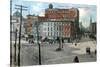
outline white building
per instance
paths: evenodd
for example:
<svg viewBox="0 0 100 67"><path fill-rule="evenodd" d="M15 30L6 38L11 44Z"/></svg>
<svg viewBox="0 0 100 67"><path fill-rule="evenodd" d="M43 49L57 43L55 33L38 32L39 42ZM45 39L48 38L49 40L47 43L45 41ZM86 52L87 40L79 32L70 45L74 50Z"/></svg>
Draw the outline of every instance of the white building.
<svg viewBox="0 0 100 67"><path fill-rule="evenodd" d="M12 17L11 24L12 24L11 27L12 28L11 31L13 34L16 30L17 29L18 30L17 33L19 32L20 24L20 14L21 16L20 12L16 11L13 15ZM25 22L25 18L22 17L22 27L21 34L24 34L25 32L24 24Z"/></svg>

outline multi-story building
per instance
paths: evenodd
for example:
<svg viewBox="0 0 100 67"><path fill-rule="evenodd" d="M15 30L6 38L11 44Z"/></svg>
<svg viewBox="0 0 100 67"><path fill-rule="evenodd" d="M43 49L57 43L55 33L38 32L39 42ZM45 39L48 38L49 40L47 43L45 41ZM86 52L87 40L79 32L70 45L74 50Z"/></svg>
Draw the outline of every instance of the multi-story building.
<svg viewBox="0 0 100 67"><path fill-rule="evenodd" d="M91 34L96 35L96 22L94 22L90 24L90 28L92 28L90 30Z"/></svg>
<svg viewBox="0 0 100 67"><path fill-rule="evenodd" d="M16 31L16 27L19 33L20 21L20 17L21 15L19 11L17 11L13 13L12 20L11 19L12 26L11 24L12 28L11 31L14 32ZM25 24L26 20L23 16L22 19L22 31L21 32L22 34L25 33L24 22Z"/></svg>
<svg viewBox="0 0 100 67"><path fill-rule="evenodd" d="M16 11L16 13L15 11L11 17L11 25L10 23L11 28L10 31L12 40L16 39L15 38L16 28L17 30L17 35L19 38L19 32L20 28L19 30L20 26L20 17L21 15L19 11ZM22 28L21 33L23 36L25 33L24 22L25 24L26 20L23 16L22 18L22 25L21 30Z"/></svg>
<svg viewBox="0 0 100 67"><path fill-rule="evenodd" d="M11 22L13 24L11 25L12 27L11 31L14 32L16 31L16 27L18 30L20 23L20 12L17 11L13 14Z"/></svg>
<svg viewBox="0 0 100 67"><path fill-rule="evenodd" d="M90 23L89 28L90 38L96 38L97 34L97 29L96 31L97 27L96 22L94 22L92 21L92 17L90 17Z"/></svg>
<svg viewBox="0 0 100 67"><path fill-rule="evenodd" d="M79 12L77 8L63 9L53 8L53 6L54 5L50 4L48 9L45 10L45 16L44 17L40 17L39 16L38 21L41 22L41 30L42 30L40 35L43 37L48 37L46 38L54 39L58 37L61 37L65 39L70 42L71 40L75 38L78 34L79 24Z"/></svg>
<svg viewBox="0 0 100 67"><path fill-rule="evenodd" d="M36 23L38 23L38 32L40 33L38 33L40 37L45 38L52 39L56 39L58 37L62 38L68 41L69 42L70 42L78 35L79 27L79 12L77 8L61 9L57 8L53 8L53 5L51 4L49 4L49 9L48 7L45 11L45 16L38 16L28 15L27 18L26 28L27 34L32 34L33 36L37 36L37 32L36 29L37 31L36 27Z"/></svg>
<svg viewBox="0 0 100 67"><path fill-rule="evenodd" d="M26 34L29 35L31 35L35 38L37 38L37 27L36 23L38 22L38 16L32 15L28 14L30 15L27 15L27 21L25 25L26 30L25 28L26 32ZM40 27L39 26L39 28L40 28ZM40 31L39 32L40 34ZM40 36L40 35L39 34L39 36Z"/></svg>
<svg viewBox="0 0 100 67"><path fill-rule="evenodd" d="M27 15L27 19L26 28L26 32L27 34L31 34L32 32L32 28L33 16L31 15Z"/></svg>
<svg viewBox="0 0 100 67"><path fill-rule="evenodd" d="M90 17L90 24L89 29L90 27L90 33L94 35L96 35L96 22L94 22L92 21L92 17Z"/></svg>
<svg viewBox="0 0 100 67"><path fill-rule="evenodd" d="M29 34L33 34L34 33L33 29L35 28L33 28L35 24L35 23L38 19L38 17L33 15L27 15L27 19L26 28L26 33Z"/></svg>

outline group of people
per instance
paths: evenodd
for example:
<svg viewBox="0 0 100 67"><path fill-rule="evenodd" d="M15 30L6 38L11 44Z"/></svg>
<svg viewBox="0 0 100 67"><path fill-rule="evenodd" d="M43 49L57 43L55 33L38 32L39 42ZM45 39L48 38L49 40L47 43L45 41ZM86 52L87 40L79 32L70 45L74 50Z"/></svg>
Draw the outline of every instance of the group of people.
<svg viewBox="0 0 100 67"><path fill-rule="evenodd" d="M96 36L91 34L90 33L89 38L92 39L96 40Z"/></svg>

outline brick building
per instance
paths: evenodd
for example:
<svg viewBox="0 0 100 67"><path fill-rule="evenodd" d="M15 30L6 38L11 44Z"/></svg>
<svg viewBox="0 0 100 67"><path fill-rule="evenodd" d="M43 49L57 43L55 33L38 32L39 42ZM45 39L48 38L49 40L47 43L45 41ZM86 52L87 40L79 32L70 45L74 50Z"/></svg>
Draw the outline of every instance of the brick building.
<svg viewBox="0 0 100 67"><path fill-rule="evenodd" d="M45 10L45 16L44 17L40 17L38 18L39 22L43 23L42 24L41 30L42 29L41 35L42 37L46 37L49 38L54 39L58 37L60 37L65 39L69 42L70 42L78 35L79 23L79 12L77 8L63 9L55 8L54 9L52 4L51 4L49 4L49 8Z"/></svg>
<svg viewBox="0 0 100 67"><path fill-rule="evenodd" d="M34 31L35 23L38 19L38 17L33 15L27 15L27 23L25 24L26 28L26 33L32 35L34 34L32 33L36 33Z"/></svg>
<svg viewBox="0 0 100 67"><path fill-rule="evenodd" d="M49 8L45 9L45 16L41 17L40 16L35 16L36 17L37 17L37 21L38 22L39 22L39 36L43 37L43 38L47 37L45 38L52 39L56 39L57 37L64 38L66 40L68 41L66 42L70 42L78 35L79 23L79 12L77 8L62 9L58 8L53 8L53 5L51 4L49 4ZM34 28L36 28L35 23L32 22L36 22L36 21L34 21L36 18L34 19L32 18L35 17L31 15L28 15L27 18L27 23L28 21L27 26L27 32L32 33L35 37L36 35L36 31L35 33L36 29Z"/></svg>

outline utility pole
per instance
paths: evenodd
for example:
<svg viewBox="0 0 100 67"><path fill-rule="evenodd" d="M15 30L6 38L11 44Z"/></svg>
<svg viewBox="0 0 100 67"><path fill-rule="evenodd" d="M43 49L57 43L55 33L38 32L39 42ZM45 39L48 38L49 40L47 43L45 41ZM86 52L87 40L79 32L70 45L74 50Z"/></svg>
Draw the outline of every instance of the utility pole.
<svg viewBox="0 0 100 67"><path fill-rule="evenodd" d="M21 14L20 19L20 24L19 33L19 37L18 50L18 66L22 65L20 63L20 47L21 37L21 33L22 21L22 10L27 10L22 8L27 8L27 7L20 5L16 5L15 6L20 8L16 8L14 9L19 9Z"/></svg>
<svg viewBox="0 0 100 67"><path fill-rule="evenodd" d="M15 64L16 62L16 46L17 42L16 44L17 40L17 29L16 27L15 36L15 46L14 44L15 48L15 55L14 53L15 57L14 55L15 59L14 57Z"/></svg>
<svg viewBox="0 0 100 67"><path fill-rule="evenodd" d="M63 32L63 23L62 21L59 25L59 32L60 30L59 41L60 41L59 44L59 48L55 49L58 51L61 51L63 47L62 38L63 40L63 34L62 36ZM62 18L64 17L62 15L58 13Z"/></svg>
<svg viewBox="0 0 100 67"><path fill-rule="evenodd" d="M38 30L39 22L36 22L36 26L37 36L37 43L39 47L39 65L41 65L41 46L39 42L39 30L38 32L39 28Z"/></svg>
<svg viewBox="0 0 100 67"><path fill-rule="evenodd" d="M61 25L61 37L62 49L63 47L63 41L64 43L63 36L63 22Z"/></svg>
<svg viewBox="0 0 100 67"><path fill-rule="evenodd" d="M63 29L62 24L64 23L60 23L60 28L59 26L60 30L60 45L59 47L61 50L63 45L62 44L62 27Z"/></svg>
<svg viewBox="0 0 100 67"><path fill-rule="evenodd" d="M12 0L10 0L10 67L12 67Z"/></svg>

